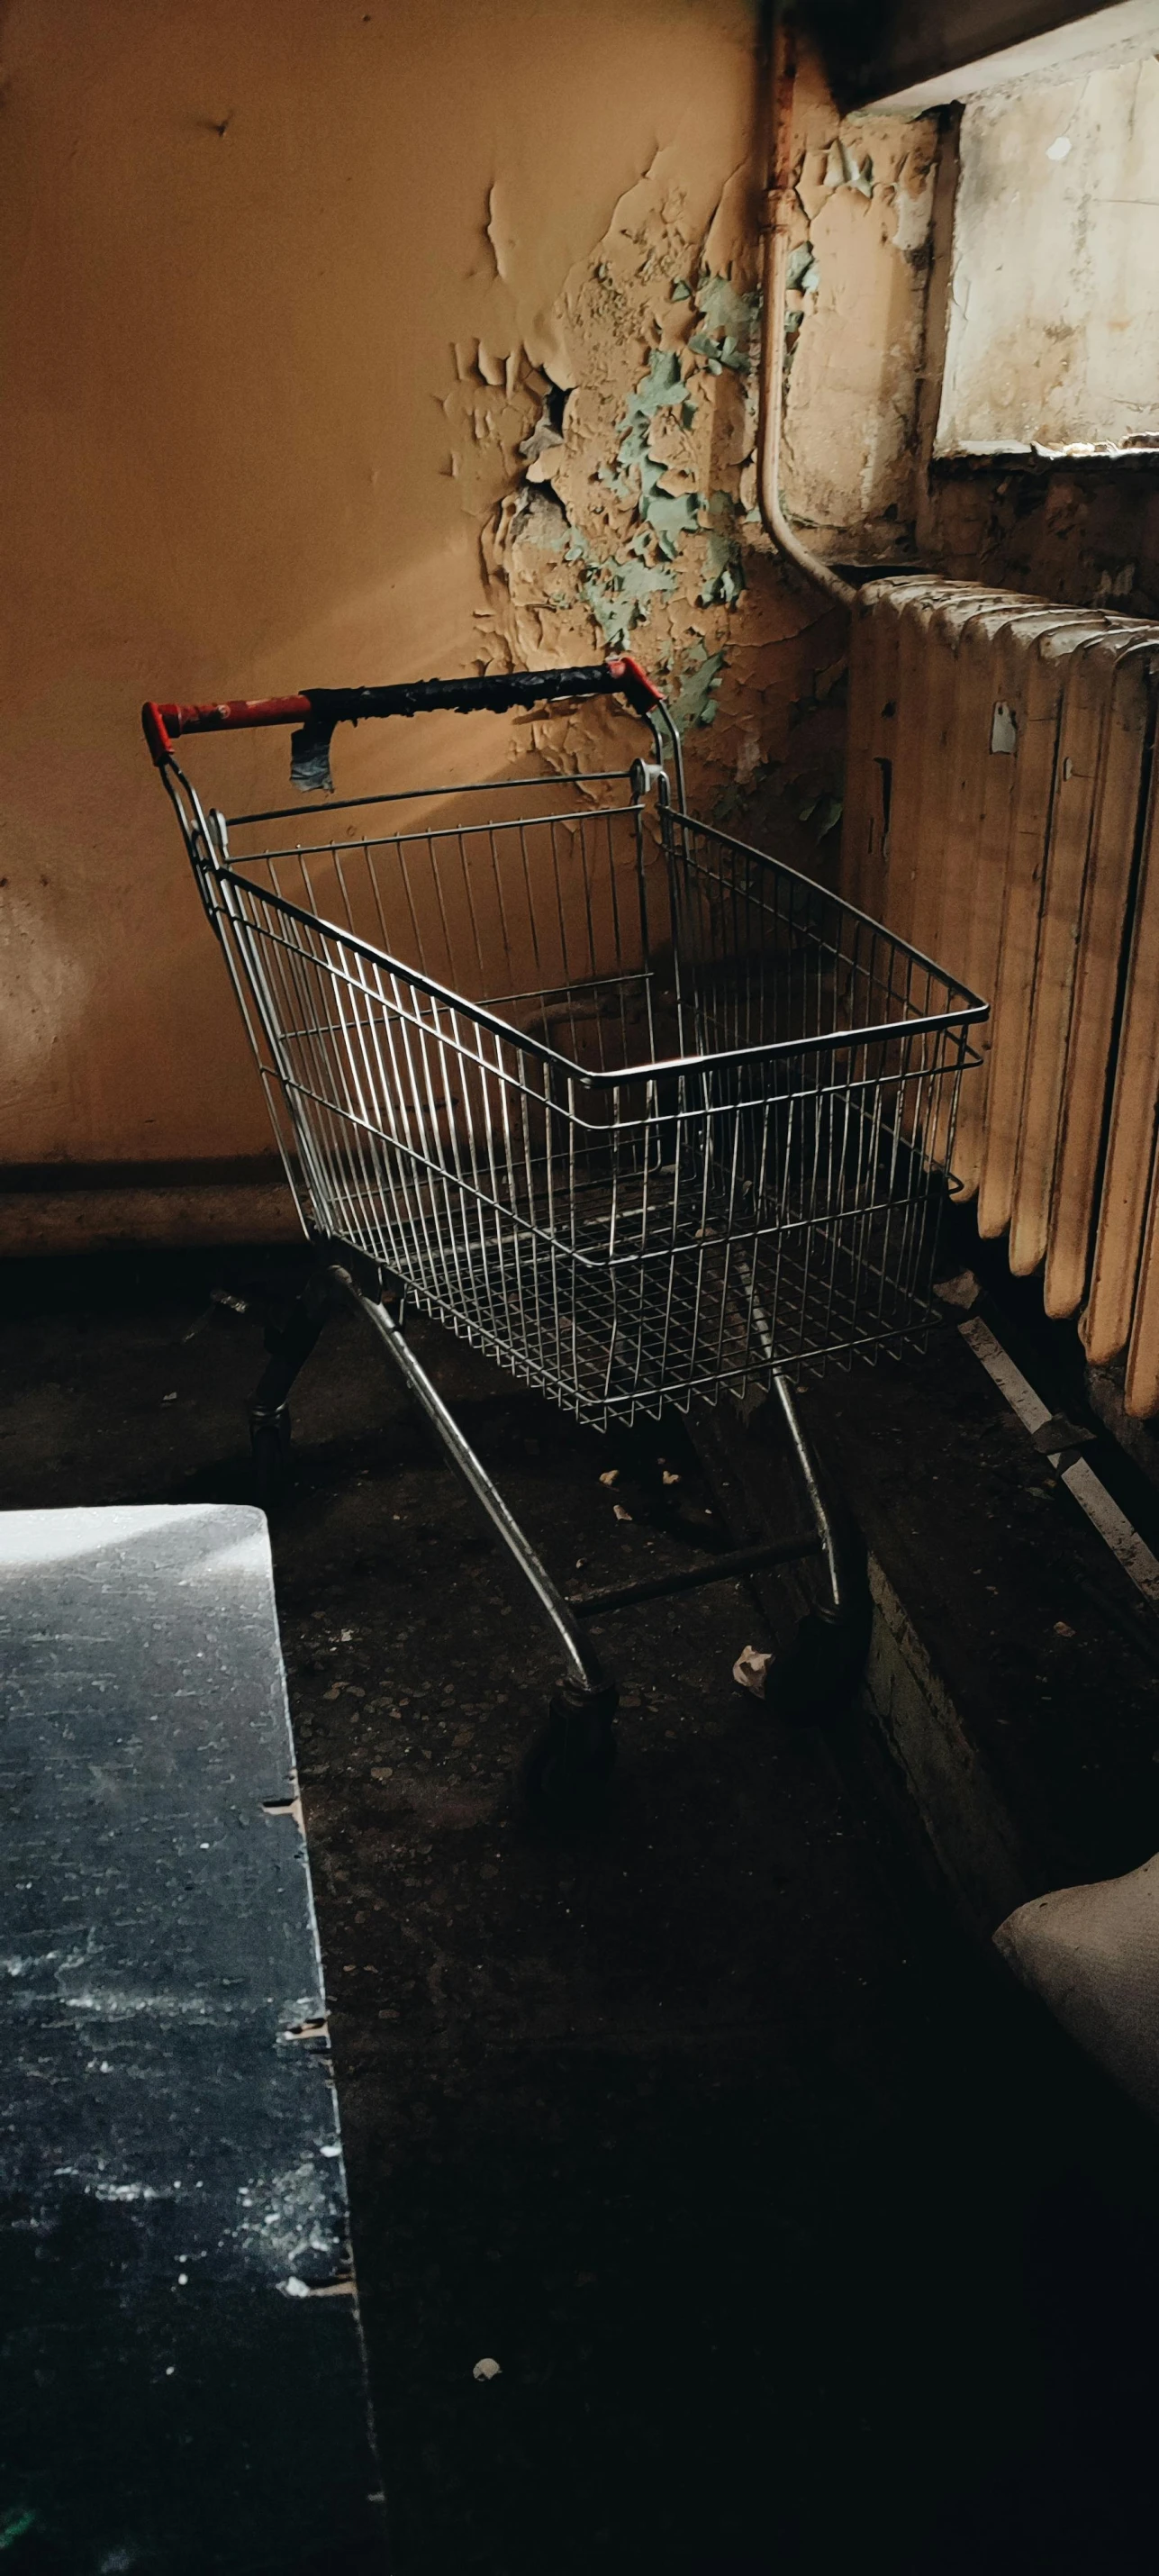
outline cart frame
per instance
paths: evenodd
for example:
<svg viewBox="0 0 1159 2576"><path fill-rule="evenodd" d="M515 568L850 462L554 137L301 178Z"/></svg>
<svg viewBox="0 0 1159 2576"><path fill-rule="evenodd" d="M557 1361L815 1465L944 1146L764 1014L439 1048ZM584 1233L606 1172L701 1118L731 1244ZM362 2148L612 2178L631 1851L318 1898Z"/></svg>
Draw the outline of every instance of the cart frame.
<svg viewBox="0 0 1159 2576"><path fill-rule="evenodd" d="M251 1441L266 1496L289 1450L288 1395L336 1301L360 1311L478 1502L558 1639L567 1672L524 1774L533 1799L560 1808L599 1791L612 1761L616 1691L586 1624L632 1603L816 1555L824 1564L827 1605L805 1619L778 1693L786 1714L817 1717L846 1695L864 1654L868 1615L863 1570L828 1498L789 1383L828 1356L913 1343L930 1324L935 1177L948 1174L958 1083L986 1005L848 905L839 939L821 940L822 908L838 899L687 816L680 737L659 693L636 661L619 655L596 666L202 705L146 704L141 717L257 1055L290 1188L319 1263L276 1341L250 1408ZM292 781L303 790L331 793L330 744L337 723L438 711L510 710L617 693L650 728L652 760L570 782L629 781L632 802L601 811L632 817L641 923L620 920L625 877L607 818L611 892L588 868L589 810L530 817L550 832L560 931L537 928L525 816L518 826L537 985L489 1004L392 953L371 857L405 840L297 845L304 895L292 902L275 870L293 851L233 857L228 831L285 821L287 808L227 819L203 804L172 749L180 735L293 724ZM807 1530L614 1591L562 1594L419 1362L403 1328L406 1295L592 1422L756 1380L776 1393L810 1512ZM658 1049L641 816L651 795L668 872L676 1048ZM572 972L559 876L557 826L581 845L589 975ZM769 1037L767 993L814 950L824 954L805 1002ZM363 847L380 937L355 917L343 862ZM879 1008L821 1027L832 973ZM484 944L462 826L456 836L480 979ZM769 1215L769 1155L807 1168ZM446 949L451 947L436 831L422 830ZM506 915L493 821L486 825L507 962L519 941ZM325 914L306 862L325 853L337 872ZM571 1054L552 1040L549 1006L571 1022ZM759 878L753 912L752 867L778 875L773 912ZM868 1316L857 1305L866 1266L879 1285ZM632 1011L646 1013L647 1046L634 1056ZM422 938L404 855L403 879L421 959ZM560 973L544 972L553 938Z"/></svg>

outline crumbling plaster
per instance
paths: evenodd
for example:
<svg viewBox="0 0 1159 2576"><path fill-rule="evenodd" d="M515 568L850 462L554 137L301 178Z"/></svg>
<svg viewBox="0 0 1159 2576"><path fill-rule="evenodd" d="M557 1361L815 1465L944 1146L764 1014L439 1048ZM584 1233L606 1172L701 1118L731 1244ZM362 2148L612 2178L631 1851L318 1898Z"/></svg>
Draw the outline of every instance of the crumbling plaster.
<svg viewBox="0 0 1159 2576"><path fill-rule="evenodd" d="M571 659L609 648L635 650L663 681L682 730L694 809L747 833L773 832L798 862L816 869L840 812L845 641L841 614L782 566L762 532L756 498L760 162L752 151L711 193L677 142L661 148L545 310L500 189L491 191L486 229L496 272L480 291L477 339L455 350L457 380L444 402L452 441L449 467L478 523L489 598L475 619L491 665ZM798 83L797 202L788 296L786 488L790 508L826 552L887 560L912 525L916 499L917 419L937 130L929 119L861 118L842 125L815 60L806 55ZM592 752L591 726L582 718L535 725L534 741L550 757L582 765Z"/></svg>
<svg viewBox="0 0 1159 2576"><path fill-rule="evenodd" d="M679 153L668 146L617 204L606 230L564 279L546 330L506 362L516 395L497 417L481 375L498 370L487 344L448 399L465 505L477 514L487 600L474 617L484 659L502 665L580 659L621 647L637 652L664 686L685 739L691 802L721 819L751 818L762 791L793 789L798 804L830 796L821 821L837 819L832 742L809 724L843 676L843 618L805 584L786 577L760 527L755 495L756 173L741 163L711 195L689 189ZM585 765L596 756L598 719L579 715L534 725L535 746L562 765ZM509 431L503 489L495 496L496 442L473 434L480 415Z"/></svg>
<svg viewBox="0 0 1159 2576"><path fill-rule="evenodd" d="M853 117L836 129L829 99L815 93L804 100L797 191L799 217L790 265L790 346L792 353L785 420L785 496L793 515L825 553L861 562L889 559L912 535L919 464L919 411L939 134L936 119L886 115Z"/></svg>

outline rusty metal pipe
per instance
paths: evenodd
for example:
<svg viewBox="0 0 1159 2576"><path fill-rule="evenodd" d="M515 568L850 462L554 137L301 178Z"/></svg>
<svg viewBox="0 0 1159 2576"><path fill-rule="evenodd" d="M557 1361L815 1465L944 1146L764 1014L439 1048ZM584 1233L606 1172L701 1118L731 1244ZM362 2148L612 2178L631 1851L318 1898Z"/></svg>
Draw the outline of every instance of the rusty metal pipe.
<svg viewBox="0 0 1159 2576"><path fill-rule="evenodd" d="M764 528L776 547L834 600L848 608L857 594L834 569L808 549L790 525L781 501L780 476L788 249L794 209L793 150L796 42L790 7L781 4L776 10L772 34L770 92L771 137L767 187L762 218L762 315L760 353L757 478L759 507Z"/></svg>

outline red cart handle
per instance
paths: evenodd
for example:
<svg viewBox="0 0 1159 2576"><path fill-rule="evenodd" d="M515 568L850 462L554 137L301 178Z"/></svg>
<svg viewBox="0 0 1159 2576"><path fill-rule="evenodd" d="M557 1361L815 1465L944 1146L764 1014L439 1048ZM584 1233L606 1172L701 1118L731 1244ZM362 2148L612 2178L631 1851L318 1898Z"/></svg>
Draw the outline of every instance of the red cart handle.
<svg viewBox="0 0 1159 2576"><path fill-rule="evenodd" d="M154 762L160 767L171 757L173 740L186 733L245 729L293 724L299 727L292 745L292 775L295 783L305 788L330 787L329 749L333 730L338 722L430 711L500 711L552 701L620 692L640 716L662 703L661 695L637 660L624 654L595 665L341 690L308 690L291 697L191 705L146 703L141 712L144 731Z"/></svg>

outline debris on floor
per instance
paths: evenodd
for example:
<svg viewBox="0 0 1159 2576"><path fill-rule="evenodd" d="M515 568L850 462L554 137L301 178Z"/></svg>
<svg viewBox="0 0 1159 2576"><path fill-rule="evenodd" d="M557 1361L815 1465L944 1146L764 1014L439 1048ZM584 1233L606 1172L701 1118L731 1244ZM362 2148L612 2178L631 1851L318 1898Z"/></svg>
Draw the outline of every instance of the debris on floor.
<svg viewBox="0 0 1159 2576"><path fill-rule="evenodd" d="M772 1653L746 1645L732 1667L734 1681L757 1698L763 1700L769 1670L775 1659Z"/></svg>

